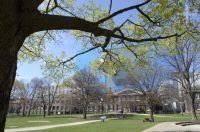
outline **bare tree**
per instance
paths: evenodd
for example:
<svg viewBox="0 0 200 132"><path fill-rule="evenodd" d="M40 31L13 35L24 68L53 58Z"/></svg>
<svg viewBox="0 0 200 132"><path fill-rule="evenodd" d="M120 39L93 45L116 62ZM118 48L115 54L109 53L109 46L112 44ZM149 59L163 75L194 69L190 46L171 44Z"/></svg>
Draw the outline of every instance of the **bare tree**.
<svg viewBox="0 0 200 132"><path fill-rule="evenodd" d="M192 116L192 120L198 120L196 115L195 106L195 94L198 92L197 87L197 81L199 80L200 74L199 70L200 66L199 64L200 50L199 41L198 36L193 36L188 35L188 36L183 37L174 41L169 41L171 45L171 49L170 47L162 47L161 50L161 54L165 61L167 65L171 67L172 69L173 74L172 79L177 82L179 83L182 88L182 89L179 90L183 90L186 95L186 98L190 99L186 103L186 104L191 111Z"/></svg>
<svg viewBox="0 0 200 132"><path fill-rule="evenodd" d="M48 103L48 93L47 95L48 91L48 87L45 83L45 79L43 78L39 78L41 79L37 79L38 90L37 91L37 98L39 99L39 103L40 105L43 109L43 115L45 119L46 116L46 111Z"/></svg>
<svg viewBox="0 0 200 132"><path fill-rule="evenodd" d="M13 86L14 87L12 91L12 101L19 101L20 108L22 111L22 115L24 115L25 117L26 113L29 117L31 115L31 111L36 107L37 107L36 105L38 100L37 97L39 86L38 80L40 79L37 78L35 78L30 81L32 82L25 83L22 81L15 80L15 82Z"/></svg>
<svg viewBox="0 0 200 132"><path fill-rule="evenodd" d="M11 102L11 104L13 100L13 102L18 101L19 101L19 103L17 107L18 107L18 112L19 114L20 110L22 110L22 114L24 117L26 113L25 112L26 107L28 104L29 95L29 91L25 84L21 79L21 81L17 80L15 80L13 87L13 89L11 93L11 100L12 98ZM12 107L11 105L10 107Z"/></svg>
<svg viewBox="0 0 200 132"><path fill-rule="evenodd" d="M150 118L152 122L154 122L154 118L153 113L154 115L156 105L159 105L160 103L159 89L161 86L165 78L163 72L163 71L159 65L158 64L155 64L147 66L143 67L140 67L134 68L133 72L129 73L127 76L125 81L127 85L130 85L133 89L139 91L144 97L145 95L147 106L149 107L150 111Z"/></svg>
<svg viewBox="0 0 200 132"><path fill-rule="evenodd" d="M34 104L36 104L38 100L37 95L38 97L37 93L38 95L38 91L40 87L40 82L39 78L33 78L28 85L29 89L28 92L29 90L29 101L28 105L29 107L28 112L28 116L32 115L31 114L31 112L34 106Z"/></svg>
<svg viewBox="0 0 200 132"><path fill-rule="evenodd" d="M98 77L93 74L88 68L86 68L79 71L72 77L71 86L73 90L73 93L79 98L80 102L79 102L82 108L83 112L83 118L86 119L87 117L87 110L90 102L95 102L93 101L97 100L99 101L101 97L101 94L103 90L102 86L99 81Z"/></svg>
<svg viewBox="0 0 200 132"><path fill-rule="evenodd" d="M59 86L60 84L59 85L60 80L57 81L59 82L54 82L54 85L53 82L51 81L54 81L50 78L45 78L44 82L45 81L46 90L47 102L47 114L50 115L51 115L52 106L54 102L56 95L56 94L58 91Z"/></svg>

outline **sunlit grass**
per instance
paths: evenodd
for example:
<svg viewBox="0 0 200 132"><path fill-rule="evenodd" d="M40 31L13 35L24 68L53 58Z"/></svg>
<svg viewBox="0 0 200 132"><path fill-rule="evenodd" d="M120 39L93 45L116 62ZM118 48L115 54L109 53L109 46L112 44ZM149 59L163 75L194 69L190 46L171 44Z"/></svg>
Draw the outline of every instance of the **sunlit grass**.
<svg viewBox="0 0 200 132"><path fill-rule="evenodd" d="M42 117L44 116L24 116L26 117L21 116L7 117L6 122L6 128L20 128L24 127L41 126L47 125L60 124L74 122L80 121L84 120L81 117L81 115L69 115L65 116L59 115L61 116L48 116L45 118ZM32 122L33 121L35 122Z"/></svg>
<svg viewBox="0 0 200 132"><path fill-rule="evenodd" d="M142 120L143 118L136 116L137 119L131 118L123 119L109 120L103 123L101 122L99 122L87 124L75 126L62 127L58 128L50 129L35 131L33 132L141 132L141 131L146 129L156 124L154 123L147 122L143 123Z"/></svg>
<svg viewBox="0 0 200 132"><path fill-rule="evenodd" d="M152 126L161 122L170 122L183 121L187 121L191 119L190 115L173 114L161 114L159 115L155 115L155 121L154 123L150 122L143 122L144 117L145 118L149 116L147 115L133 115L127 116L127 118L111 120L111 119L103 123L99 122L81 125L75 126L71 126L56 128L43 130L35 131L33 132L91 132L113 132L111 131L118 132L140 132ZM58 116L54 116L46 117L45 120L42 116L22 117L8 117L7 119L6 128L9 128L9 126L16 126L19 128L24 127L39 126L43 126L55 124L59 124L75 122L82 121L81 115L60 115ZM29 121L50 121L48 122L37 122L33 123L27 122Z"/></svg>

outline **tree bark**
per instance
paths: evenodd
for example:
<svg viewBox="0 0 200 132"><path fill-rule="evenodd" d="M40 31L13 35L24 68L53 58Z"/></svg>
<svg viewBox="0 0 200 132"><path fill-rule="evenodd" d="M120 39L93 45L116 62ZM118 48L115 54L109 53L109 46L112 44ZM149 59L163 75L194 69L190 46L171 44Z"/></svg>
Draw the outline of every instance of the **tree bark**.
<svg viewBox="0 0 200 132"><path fill-rule="evenodd" d="M86 108L83 108L83 119L87 119L87 112Z"/></svg>
<svg viewBox="0 0 200 132"><path fill-rule="evenodd" d="M9 105L10 95L12 88L13 83L16 75L17 65L17 54L25 39L31 32L30 33L31 28L27 28L27 22L30 24L28 20L26 21L27 17L23 16L26 14L22 11L26 9L20 4L22 4L22 0L18 1L19 0L0 0L0 6L1 4L0 13L0 103L1 101L0 110L0 132L4 132L6 117Z"/></svg>
<svg viewBox="0 0 200 132"><path fill-rule="evenodd" d="M150 107L150 119L153 123L154 121L154 108L152 107Z"/></svg>
<svg viewBox="0 0 200 132"><path fill-rule="evenodd" d="M43 109L43 116L45 119L46 115L46 106L44 104Z"/></svg>
<svg viewBox="0 0 200 132"><path fill-rule="evenodd" d="M31 110L33 109L29 108L28 112L28 116L32 115L31 114Z"/></svg>
<svg viewBox="0 0 200 132"><path fill-rule="evenodd" d="M8 109L10 97L10 95L15 78L16 74L17 66L17 56L18 52L24 41L27 36L23 31L19 30L18 29L14 23L15 21L7 21L8 17L5 21L2 22L6 25L2 25L1 17L0 20L0 66L0 103L1 101L0 110L0 132L4 132L6 117ZM9 19L13 19L15 18L11 18Z"/></svg>
<svg viewBox="0 0 200 132"><path fill-rule="evenodd" d="M191 104L191 109L192 121L197 121L198 119L196 114L195 105L195 93L191 93L190 96L190 98L191 102L190 100Z"/></svg>
<svg viewBox="0 0 200 132"><path fill-rule="evenodd" d="M0 110L0 131L3 132L5 127L6 117L8 109L10 97L10 95L13 83L15 78L17 66L17 53L11 50L7 49L8 50L0 48L0 82L0 103L1 101Z"/></svg>
<svg viewBox="0 0 200 132"><path fill-rule="evenodd" d="M25 113L25 105L23 105L22 114L23 116L27 115Z"/></svg>

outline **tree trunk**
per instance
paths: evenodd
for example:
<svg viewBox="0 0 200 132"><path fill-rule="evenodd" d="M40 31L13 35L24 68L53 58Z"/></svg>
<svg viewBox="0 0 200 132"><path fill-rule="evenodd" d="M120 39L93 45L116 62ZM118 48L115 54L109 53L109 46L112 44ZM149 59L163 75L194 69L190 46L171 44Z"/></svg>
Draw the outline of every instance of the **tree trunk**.
<svg viewBox="0 0 200 132"><path fill-rule="evenodd" d="M87 111L84 107L83 110L83 119L87 119Z"/></svg>
<svg viewBox="0 0 200 132"><path fill-rule="evenodd" d="M1 101L0 110L0 132L4 132L5 125L7 112L8 110L9 105L10 95L12 88L13 83L15 78L17 66L17 54L15 50L12 50L12 47L8 47L8 49L2 49L4 43L1 42L1 37L0 39L0 61L1 59L0 64L0 103Z"/></svg>
<svg viewBox="0 0 200 132"><path fill-rule="evenodd" d="M150 107L150 119L153 123L154 121L154 111L153 107Z"/></svg>
<svg viewBox="0 0 200 132"><path fill-rule="evenodd" d="M25 116L26 115L25 112L25 105L23 105L22 115Z"/></svg>
<svg viewBox="0 0 200 132"><path fill-rule="evenodd" d="M48 104L47 108L48 106L47 111L48 116L50 116L51 102L51 91L50 93L51 86L48 86Z"/></svg>
<svg viewBox="0 0 200 132"><path fill-rule="evenodd" d="M183 115L183 109L182 102L180 102L180 107L181 115Z"/></svg>
<svg viewBox="0 0 200 132"><path fill-rule="evenodd" d="M43 116L45 119L46 115L46 106L44 106L43 109Z"/></svg>
<svg viewBox="0 0 200 132"><path fill-rule="evenodd" d="M190 94L190 98L191 102L190 100L191 104L191 109L192 121L197 121L198 119L196 114L195 105L195 93L191 93L193 94Z"/></svg>
<svg viewBox="0 0 200 132"><path fill-rule="evenodd" d="M12 88L13 83L16 75L17 63L17 54L25 39L31 32L27 30L32 30L25 25L28 21L26 17L22 16L22 8L18 6L20 2L15 0L0 0L1 7L0 10L0 103L1 101L0 110L0 132L4 132L6 117L9 105L10 95Z"/></svg>
<svg viewBox="0 0 200 132"><path fill-rule="evenodd" d="M31 114L31 108L29 108L28 112L28 116L32 115Z"/></svg>
<svg viewBox="0 0 200 132"><path fill-rule="evenodd" d="M51 114L51 106L48 106L48 116L52 115Z"/></svg>

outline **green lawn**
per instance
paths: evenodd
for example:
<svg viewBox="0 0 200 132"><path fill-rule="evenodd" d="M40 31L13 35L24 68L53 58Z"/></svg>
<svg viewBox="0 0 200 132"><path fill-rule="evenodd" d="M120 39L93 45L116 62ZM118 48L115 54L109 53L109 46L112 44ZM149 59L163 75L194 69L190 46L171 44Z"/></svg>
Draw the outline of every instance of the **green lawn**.
<svg viewBox="0 0 200 132"><path fill-rule="evenodd" d="M186 116L176 115L170 114L172 115L160 115L163 116L168 116L166 117L155 117L155 123L145 122L141 121L146 117L148 117L149 116L140 115L136 115L129 117L125 119L109 120L104 123L99 122L88 124L81 125L77 126L73 126L63 127L53 129L38 131L33 131L36 132L113 132L140 132L148 128L153 126L158 123L162 122L175 121L186 121L190 120L190 116Z"/></svg>
<svg viewBox="0 0 200 132"><path fill-rule="evenodd" d="M71 115L65 116L59 115L61 116L48 116L45 118L42 117L44 116L33 116L27 117L29 116L25 117L17 116L11 117L7 117L6 126L6 128L20 128L25 127L40 126L56 124L60 124L73 122L82 121L83 119L79 117L82 115L75 115L69 116ZM36 122L38 121L48 121L46 122ZM29 122L31 121L37 121L35 122Z"/></svg>
<svg viewBox="0 0 200 132"><path fill-rule="evenodd" d="M118 132L140 132L156 124L161 122L180 121L186 121L190 120L190 116L189 115L185 115L183 116L179 114L164 114L162 115L155 116L155 123L145 122L143 122L143 119L149 116L141 115L132 115L126 118L122 119L110 120L110 119L104 123L99 122L81 125L77 126L73 126L63 127L51 129L36 131L33 132L88 132L92 131L97 132L109 132L113 131ZM6 127L7 129L12 127L13 126L17 126L17 128L27 127L36 126L42 126L56 124L60 124L74 122L82 121L84 120L79 117L82 115L75 115L69 116L71 115L64 115L66 116L59 115L61 116L56 116L46 117L45 119L41 116L21 117L9 117L7 118ZM28 121L50 121L48 122L35 122L33 123Z"/></svg>
<svg viewBox="0 0 200 132"><path fill-rule="evenodd" d="M88 124L81 125L77 126L61 127L59 128L36 131L33 132L141 132L141 131L150 127L154 125L153 123L141 123L141 121L125 120L111 120L104 123L99 122Z"/></svg>

